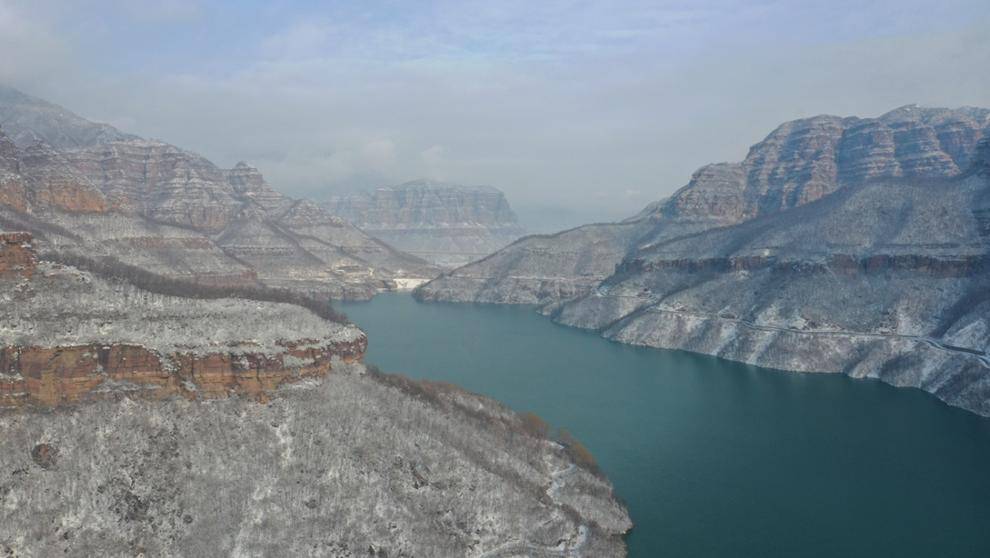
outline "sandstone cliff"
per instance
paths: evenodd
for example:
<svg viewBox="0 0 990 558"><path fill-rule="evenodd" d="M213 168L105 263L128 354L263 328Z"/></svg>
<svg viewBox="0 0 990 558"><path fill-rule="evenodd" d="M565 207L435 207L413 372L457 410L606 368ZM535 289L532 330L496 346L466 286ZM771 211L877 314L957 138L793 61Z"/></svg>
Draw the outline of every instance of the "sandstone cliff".
<svg viewBox="0 0 990 558"><path fill-rule="evenodd" d="M990 189L986 177L988 144L979 141L990 133L990 111L979 109L944 110L904 107L876 119L820 117L785 124L752 149L744 163L711 165L698 171L686 187L632 219L619 224L589 225L554 236L525 238L485 260L440 276L416 292L421 299L536 303L561 323L598 330L611 339L650 346L693 350L770 367L801 371L840 372L928 390L949 403L990 415L986 292L990 251ZM578 277L569 265L538 255L558 251L595 259L603 265L576 290L540 289L522 297L512 294L522 276L531 284L567 284ZM601 254L597 248L614 242L616 230L630 231L625 241Z"/></svg>
<svg viewBox="0 0 990 558"><path fill-rule="evenodd" d="M31 246L32 239L29 233L0 233L0 278L25 278L30 279L34 274L37 268L37 257Z"/></svg>
<svg viewBox="0 0 990 558"><path fill-rule="evenodd" d="M332 323L296 306L234 299L196 300L153 294L120 281L108 281L74 268L37 261L30 246L30 236L24 233L0 234L0 307L4 319L0 331L0 408L33 405L56 406L124 392L159 399L177 395L208 398L237 393L265 398L280 384L329 373L332 359L355 360L362 356L367 342L362 332L352 325Z"/></svg>
<svg viewBox="0 0 990 558"><path fill-rule="evenodd" d="M323 205L329 212L346 220L363 230L405 251L444 266L462 265L481 258L505 246L522 235L523 230L502 192L492 187L459 185L429 180L416 180L396 186L379 188L372 192L333 197Z"/></svg>
<svg viewBox="0 0 990 558"><path fill-rule="evenodd" d="M751 148L744 162L711 164L694 173L689 183L667 199L651 205L635 217L621 223L589 225L553 235L551 242L543 235L525 238L482 261L443 275L416 293L424 299L484 300L490 302L551 303L590 292L591 285L608 277L629 251L639 246L693 234L713 228L731 225L812 202L842 188L890 178L917 180L957 176L971 166L979 139L990 134L990 110L975 108L946 109L905 106L876 118L821 116L785 123ZM526 277L529 283L555 286L541 289L544 295L520 297L513 294L519 277ZM572 260L596 260L592 274L574 271ZM574 255L562 260L533 257L548 251ZM583 289L566 288L581 274ZM615 249L602 249L618 239L626 239Z"/></svg>
<svg viewBox="0 0 990 558"><path fill-rule="evenodd" d="M364 334L353 325L330 322L296 305L244 299L195 300L146 292L124 281L104 279L74 268L36 260L26 233L5 233L0 236L0 466L11 473L0 483L0 550L9 555L134 556L292 555L455 556L536 555L625 556L622 536L632 525L606 480L577 465L568 451L500 404L453 387L367 372L359 362L367 344Z"/></svg>
<svg viewBox="0 0 990 558"><path fill-rule="evenodd" d="M733 223L809 203L843 187L889 178L924 179L957 176L971 166L977 142L990 131L990 110L974 108L949 109L925 108L911 105L900 108L875 118L820 116L785 123L752 148L743 162L709 165L696 172L689 183L655 212L663 216L700 219L713 219Z"/></svg>

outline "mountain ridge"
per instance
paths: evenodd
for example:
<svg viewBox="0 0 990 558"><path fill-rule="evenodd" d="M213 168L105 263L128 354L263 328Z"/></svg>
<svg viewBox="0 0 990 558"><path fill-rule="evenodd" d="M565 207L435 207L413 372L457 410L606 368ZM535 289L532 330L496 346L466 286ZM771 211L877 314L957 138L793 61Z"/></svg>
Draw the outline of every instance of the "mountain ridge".
<svg viewBox="0 0 990 558"><path fill-rule="evenodd" d="M921 387L951 404L990 416L989 331L980 328L990 314L984 294L990 253L989 109L926 109L906 105L873 119L817 117L784 123L751 148L744 162L703 166L685 187L626 222L583 226L548 237L527 237L484 260L443 274L414 292L419 299L538 304L554 321L599 332L609 339L647 346L690 350L773 368L878 378L894 385ZM574 266L579 261L596 261L595 268ZM565 260L548 254L570 254Z"/></svg>
<svg viewBox="0 0 990 558"><path fill-rule="evenodd" d="M290 198L272 188L257 169L241 162L232 169L221 169L200 155L157 140L142 139L89 122L56 105L7 89L0 97L0 113L5 123L0 132L0 164L6 169L0 184L0 218L10 227L34 232L39 249L68 251L87 256L109 256L156 273L216 284L242 285L256 283L343 298L368 298L378 291L399 289L407 282L422 282L438 272L430 263L390 247L307 201ZM39 123L48 125L44 130L65 132L61 148L36 138ZM7 133L26 140L26 147L6 138Z"/></svg>

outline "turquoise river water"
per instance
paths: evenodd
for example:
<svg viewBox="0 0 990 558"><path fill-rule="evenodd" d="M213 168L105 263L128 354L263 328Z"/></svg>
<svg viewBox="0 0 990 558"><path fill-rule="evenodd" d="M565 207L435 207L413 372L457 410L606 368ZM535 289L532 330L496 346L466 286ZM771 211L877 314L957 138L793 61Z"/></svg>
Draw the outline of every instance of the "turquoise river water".
<svg viewBox="0 0 990 558"><path fill-rule="evenodd" d="M568 429L590 449L627 504L636 526L627 539L631 557L990 557L990 420L947 406L919 390L894 388L876 381L773 371L694 354L632 347L606 341L595 334L559 326L526 307L416 302L406 294L385 294L367 302L338 305L370 335L367 362L414 377L449 381L506 403L518 411L534 411L553 426Z"/></svg>

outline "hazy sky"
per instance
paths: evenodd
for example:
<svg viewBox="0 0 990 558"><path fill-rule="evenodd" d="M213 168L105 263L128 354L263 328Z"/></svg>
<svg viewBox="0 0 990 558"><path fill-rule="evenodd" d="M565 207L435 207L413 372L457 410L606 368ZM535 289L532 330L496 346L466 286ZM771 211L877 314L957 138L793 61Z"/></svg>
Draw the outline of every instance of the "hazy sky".
<svg viewBox="0 0 990 558"><path fill-rule="evenodd" d="M540 208L557 208L566 219L585 221L624 217L685 184L692 171L708 162L741 159L748 148L784 120L824 113L873 116L907 103L945 106L990 105L990 4L989 0L773 2L713 1L360 1L338 2L0 0L0 81L56 102L90 118L197 151L226 167L242 159L258 166L278 189L319 199L340 188L390 184L421 177L498 186L524 215Z"/></svg>

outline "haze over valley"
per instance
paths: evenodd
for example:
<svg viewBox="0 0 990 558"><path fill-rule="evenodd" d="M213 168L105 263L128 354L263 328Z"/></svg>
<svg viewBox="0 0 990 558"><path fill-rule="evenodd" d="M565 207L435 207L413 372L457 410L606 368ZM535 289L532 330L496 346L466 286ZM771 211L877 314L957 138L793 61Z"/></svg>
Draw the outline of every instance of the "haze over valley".
<svg viewBox="0 0 990 558"><path fill-rule="evenodd" d="M718 1L698 3L462 2L90 2L0 0L0 554L14 556L652 557L657 556L945 556L982 558L990 554L990 89L989 6L976 1L847 3Z"/></svg>

